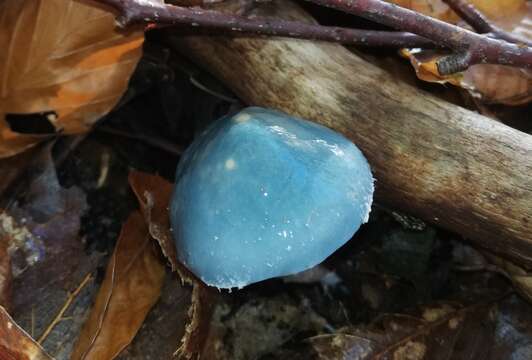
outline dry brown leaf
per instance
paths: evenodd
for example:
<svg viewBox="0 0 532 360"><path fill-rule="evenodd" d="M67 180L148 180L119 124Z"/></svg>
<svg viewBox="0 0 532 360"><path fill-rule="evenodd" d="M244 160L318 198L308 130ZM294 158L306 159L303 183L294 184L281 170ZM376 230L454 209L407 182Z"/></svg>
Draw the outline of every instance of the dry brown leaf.
<svg viewBox="0 0 532 360"><path fill-rule="evenodd" d="M208 337L211 324L211 320L217 300L217 295L214 290L200 283L195 283L193 289L192 300L189 312L190 321L186 328L185 334L181 341L181 346L178 351L185 358L190 359L196 357L200 358L204 350L205 344Z"/></svg>
<svg viewBox="0 0 532 360"><path fill-rule="evenodd" d="M177 260L176 250L173 238L171 232L169 217L169 203L173 190L173 185L161 177L137 171L132 171L129 176L129 182L140 204L145 220L148 225L150 234L153 238L157 240L165 257L171 265L172 271L178 271L182 280L190 284L203 283L193 274Z"/></svg>
<svg viewBox="0 0 532 360"><path fill-rule="evenodd" d="M181 282L178 286L183 286L183 281L193 286L191 306L189 310L189 319L184 336L181 341L180 354L187 359L202 353L207 336L216 297L214 291L202 282L185 267L177 261L176 251L170 229L169 216L169 203L172 193L173 185L161 177L137 171L131 171L129 178L129 182L138 199L144 214L145 221L149 224L149 230L152 237L158 241L164 254L171 266L173 271L177 271Z"/></svg>
<svg viewBox="0 0 532 360"><path fill-rule="evenodd" d="M416 72L417 76L424 81L442 83L450 83L468 90L476 97L487 103L499 103L509 105L519 105L529 103L532 99L532 71L508 66L487 64L474 65L464 72L447 76L440 75L435 64L444 54L431 50L427 51L403 49L401 54L409 59ZM522 0L476 0L471 2L481 11L496 25L522 38L532 39L532 4ZM393 2L399 5L404 6L451 23L459 23L459 17L453 12L440 0L394 0Z"/></svg>
<svg viewBox="0 0 532 360"><path fill-rule="evenodd" d="M11 305L12 278L11 265L10 256L8 252L8 247L9 245L7 237L0 234L0 306L9 309Z"/></svg>
<svg viewBox="0 0 532 360"><path fill-rule="evenodd" d="M484 103L499 103L507 105L521 105L532 101L532 71L508 66L489 64L483 64L470 67L464 74L461 84L463 88L468 89L472 92L474 96L478 96Z"/></svg>
<svg viewBox="0 0 532 360"><path fill-rule="evenodd" d="M122 360L163 359L172 359L177 347L178 341L184 336L186 327L188 320L188 311L190 307L192 289L189 287L176 286L176 279L175 274L167 271L160 299L151 310L139 331L132 342L120 355L117 359Z"/></svg>
<svg viewBox="0 0 532 360"><path fill-rule="evenodd" d="M58 115L49 117L57 132L68 134L85 132L101 117L112 109L126 89L129 79L141 55L142 32L138 31L125 34L117 31L113 14L90 0L5 0L0 3L0 41L4 50L0 52L0 157L11 156L35 144L42 139L43 135L25 135L12 131L5 120L6 114L20 114L53 111Z"/></svg>
<svg viewBox="0 0 532 360"><path fill-rule="evenodd" d="M84 325L72 355L71 359L95 359L102 360L115 358L132 340L140 327L149 311L159 298L165 274L164 267L153 248L153 244L140 212L134 212L124 225L113 254L107 268L106 275L88 319Z"/></svg>
<svg viewBox="0 0 532 360"><path fill-rule="evenodd" d="M131 171L129 177L129 182L140 204L145 220L148 225L151 236L158 241L162 251L171 266L173 272L183 267L178 263L175 246L171 234L168 210L170 197L171 197L173 185L161 177L137 171Z"/></svg>
<svg viewBox="0 0 532 360"><path fill-rule="evenodd" d="M19 327L2 306L0 306L0 359L5 360L51 360L52 358L43 350L41 346L34 341L24 330Z"/></svg>

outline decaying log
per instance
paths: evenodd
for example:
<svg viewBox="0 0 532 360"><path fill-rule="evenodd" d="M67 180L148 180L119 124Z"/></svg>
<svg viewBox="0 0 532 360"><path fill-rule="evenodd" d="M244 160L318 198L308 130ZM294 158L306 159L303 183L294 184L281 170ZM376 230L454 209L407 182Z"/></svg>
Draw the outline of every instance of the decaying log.
<svg viewBox="0 0 532 360"><path fill-rule="evenodd" d="M369 160L376 178L377 200L392 207L400 209L463 235L478 245L510 258L527 268L532 270L532 137L480 115L444 101L404 83L394 80L390 75L339 45L297 40L250 38L233 39L221 37L176 37L172 41L180 51L201 63L249 104L271 107L321 123L344 134L361 148ZM273 4L275 14L294 19L309 18L301 9L285 0Z"/></svg>

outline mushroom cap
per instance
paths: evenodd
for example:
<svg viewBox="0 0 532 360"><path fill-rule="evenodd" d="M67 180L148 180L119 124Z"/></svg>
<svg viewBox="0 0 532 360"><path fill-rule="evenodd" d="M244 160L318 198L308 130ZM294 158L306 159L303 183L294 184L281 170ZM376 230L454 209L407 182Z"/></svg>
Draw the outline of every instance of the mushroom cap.
<svg viewBox="0 0 532 360"><path fill-rule="evenodd" d="M297 273L317 265L350 239L363 223L368 220L373 194L373 178L367 161L359 149L345 137L323 126L269 109L250 107L231 117L225 117L217 121L195 140L183 155L177 170L175 189L171 201L170 217L179 260L208 285L224 288L240 287L266 279Z"/></svg>

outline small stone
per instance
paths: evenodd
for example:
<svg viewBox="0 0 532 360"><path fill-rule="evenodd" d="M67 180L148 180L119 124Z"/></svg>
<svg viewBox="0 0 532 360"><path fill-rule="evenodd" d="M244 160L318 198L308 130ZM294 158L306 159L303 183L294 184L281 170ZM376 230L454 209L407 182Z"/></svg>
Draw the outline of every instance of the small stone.
<svg viewBox="0 0 532 360"><path fill-rule="evenodd" d="M266 279L297 273L317 265L350 239L362 224L368 220L373 194L373 178L367 161L358 148L343 136L323 126L276 111L255 107L245 109L233 116L220 119L197 138L184 154L177 170L175 190L171 202L170 217L179 260L208 285L224 288L240 287Z"/></svg>

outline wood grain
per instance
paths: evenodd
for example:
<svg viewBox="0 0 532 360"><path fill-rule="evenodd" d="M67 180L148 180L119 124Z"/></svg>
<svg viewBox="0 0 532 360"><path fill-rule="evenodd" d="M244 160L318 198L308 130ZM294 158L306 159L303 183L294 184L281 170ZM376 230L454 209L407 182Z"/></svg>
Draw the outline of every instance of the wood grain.
<svg viewBox="0 0 532 360"><path fill-rule="evenodd" d="M250 38L231 39L219 36L206 37L176 37L171 41L181 52L191 57L207 68L249 104L280 109L288 113L318 122L342 133L360 147L369 160L376 179L377 200L392 207L403 210L458 233L483 247L512 259L528 269L532 269L532 136L518 131L480 115L444 101L402 82L394 81L390 75L339 45L297 40ZM282 14L285 18L308 19L308 15L288 1L275 1L262 15Z"/></svg>

